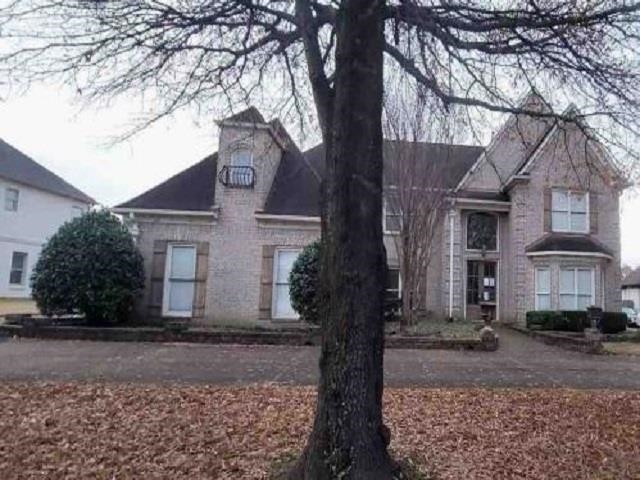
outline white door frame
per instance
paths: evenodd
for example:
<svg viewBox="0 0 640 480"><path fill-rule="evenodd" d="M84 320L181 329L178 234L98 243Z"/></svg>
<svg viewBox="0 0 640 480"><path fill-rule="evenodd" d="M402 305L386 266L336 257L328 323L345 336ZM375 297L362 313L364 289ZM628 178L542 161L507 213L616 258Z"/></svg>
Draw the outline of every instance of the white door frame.
<svg viewBox="0 0 640 480"><path fill-rule="evenodd" d="M170 287L171 283L170 279L171 269L171 264L173 253L173 249L177 247L188 247L193 249L194 253L193 257L194 267L194 277L193 281L195 289L195 279L197 264L197 246L192 243L171 243L167 245L167 249L165 263L163 293L162 316L169 317L182 317L187 318L192 316L193 312L193 306L194 302L192 297L190 311L171 311L169 303Z"/></svg>

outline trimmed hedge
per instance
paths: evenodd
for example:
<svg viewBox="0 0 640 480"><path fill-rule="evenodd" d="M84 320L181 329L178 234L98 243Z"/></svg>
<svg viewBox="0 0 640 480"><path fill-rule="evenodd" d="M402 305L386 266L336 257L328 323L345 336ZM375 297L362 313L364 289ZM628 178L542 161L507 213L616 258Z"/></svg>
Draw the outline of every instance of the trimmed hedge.
<svg viewBox="0 0 640 480"><path fill-rule="evenodd" d="M535 330L548 330L559 331L582 332L589 324L589 320L586 311L529 311L526 315L526 325L528 329Z"/></svg>
<svg viewBox="0 0 640 480"><path fill-rule="evenodd" d="M46 315L80 313L85 315L88 324L97 325L120 322L127 319L135 299L144 287L143 260L128 229L107 210L88 212L62 225L59 229L46 243L33 270L31 279L32 295L42 313Z"/></svg>
<svg viewBox="0 0 640 480"><path fill-rule="evenodd" d="M581 332L590 327L590 321L587 311L529 311L526 315L526 325L529 330L547 330L558 331ZM601 321L598 326L599 330L603 333L618 333L626 330L626 315L621 312L603 312Z"/></svg>
<svg viewBox="0 0 640 480"><path fill-rule="evenodd" d="M602 318L599 323L598 328L602 333L609 334L613 334L622 332L626 330L627 322L627 317L625 313L621 312L603 312Z"/></svg>

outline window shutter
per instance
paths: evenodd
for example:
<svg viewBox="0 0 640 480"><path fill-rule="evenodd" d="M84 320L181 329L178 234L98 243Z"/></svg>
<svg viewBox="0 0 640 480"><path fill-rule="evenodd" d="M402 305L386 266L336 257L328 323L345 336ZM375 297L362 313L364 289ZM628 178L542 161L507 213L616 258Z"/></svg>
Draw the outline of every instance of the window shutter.
<svg viewBox="0 0 640 480"><path fill-rule="evenodd" d="M193 318L199 319L204 317L206 302L206 283L208 275L208 270L209 242L197 242L196 273L194 293L193 314Z"/></svg>
<svg viewBox="0 0 640 480"><path fill-rule="evenodd" d="M549 188L545 188L543 193L544 199L543 198L544 206L544 213L543 224L544 232L552 232L552 190Z"/></svg>
<svg viewBox="0 0 640 480"><path fill-rule="evenodd" d="M593 192L589 192L589 212L590 220L589 218L590 232L592 234L598 234L598 197L597 193Z"/></svg>
<svg viewBox="0 0 640 480"><path fill-rule="evenodd" d="M164 282L164 276L168 241L164 240L155 240L153 246L153 252L151 266L150 289L148 300L148 313L151 318L158 318L162 316L162 309Z"/></svg>
<svg viewBox="0 0 640 480"><path fill-rule="evenodd" d="M274 245L264 245L262 248L262 264L259 305L259 320L270 320L271 318L273 283L273 265L276 246Z"/></svg>

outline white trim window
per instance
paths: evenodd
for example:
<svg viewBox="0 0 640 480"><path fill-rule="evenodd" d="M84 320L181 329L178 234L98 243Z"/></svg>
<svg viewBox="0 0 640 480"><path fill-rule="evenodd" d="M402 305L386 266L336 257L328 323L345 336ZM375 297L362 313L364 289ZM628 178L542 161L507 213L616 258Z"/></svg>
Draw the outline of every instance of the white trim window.
<svg viewBox="0 0 640 480"><path fill-rule="evenodd" d="M551 272L549 267L541 267L535 269L535 310L551 310Z"/></svg>
<svg viewBox="0 0 640 480"><path fill-rule="evenodd" d="M196 246L192 244L168 244L165 268L164 290L163 299L163 316L180 317L192 317L196 275L196 261L197 255Z"/></svg>
<svg viewBox="0 0 640 480"><path fill-rule="evenodd" d="M71 209L71 218L73 219L82 216L84 212L84 210L82 207L74 205Z"/></svg>
<svg viewBox="0 0 640 480"><path fill-rule="evenodd" d="M552 230L555 232L563 232L586 233L589 231L589 198L588 193L554 189L552 192Z"/></svg>
<svg viewBox="0 0 640 480"><path fill-rule="evenodd" d="M15 286L21 286L25 285L26 281L27 259L27 253L23 252L16 252L18 251L12 253L11 265L9 277L9 284Z"/></svg>
<svg viewBox="0 0 640 480"><path fill-rule="evenodd" d="M402 220L402 212L400 207L399 196L398 192L386 192L383 201L383 231L387 234L397 234L401 232Z"/></svg>
<svg viewBox="0 0 640 480"><path fill-rule="evenodd" d="M385 293L388 299L397 299L401 298L402 292L402 283L399 268L395 267L389 267L387 270L387 281L386 286Z"/></svg>
<svg viewBox="0 0 640 480"><path fill-rule="evenodd" d="M273 274L272 311L272 319L286 319L290 320L299 318L298 314L291 305L289 277L294 263L300 254L302 250L298 248L277 248L274 253Z"/></svg>
<svg viewBox="0 0 640 480"><path fill-rule="evenodd" d="M568 268L564 267L560 269L559 294L560 299L559 310L583 310L595 304L594 270L590 268Z"/></svg>
<svg viewBox="0 0 640 480"><path fill-rule="evenodd" d="M5 211L17 212L19 203L19 190L15 188L7 188L5 192Z"/></svg>

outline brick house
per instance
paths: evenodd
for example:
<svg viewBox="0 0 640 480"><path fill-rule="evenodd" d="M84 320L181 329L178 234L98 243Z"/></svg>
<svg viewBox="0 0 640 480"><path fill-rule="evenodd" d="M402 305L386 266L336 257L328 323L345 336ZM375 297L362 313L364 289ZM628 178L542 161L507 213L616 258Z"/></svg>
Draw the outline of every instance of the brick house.
<svg viewBox="0 0 640 480"><path fill-rule="evenodd" d="M446 172L444 185L451 194L450 208L438 232L434 255L426 273L428 289L418 302L433 315L476 318L485 313L500 321L523 321L526 311L537 309L577 310L593 305L619 311L621 299L619 196L626 183L603 148L593 141L587 141L586 130L545 117L510 116L486 148L460 145L423 144L424 161L437 162ZM320 236L319 187L323 174L323 146L301 152L277 119L267 123L256 109L251 108L220 122L219 151L148 191L114 208L115 212L124 215L145 258L147 288L136 309L143 318L188 317L199 323L258 323L296 320L288 296L288 273L301 248ZM385 208L385 237L389 266L388 293L402 294L391 225L397 213ZM543 112L546 107L538 96L531 94L524 101L525 107Z"/></svg>

